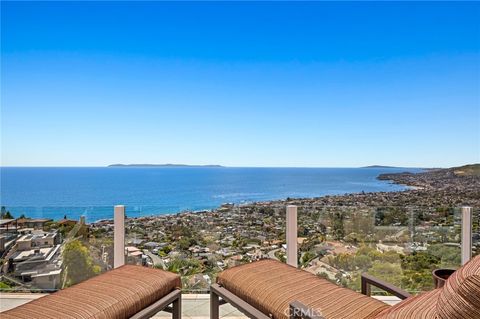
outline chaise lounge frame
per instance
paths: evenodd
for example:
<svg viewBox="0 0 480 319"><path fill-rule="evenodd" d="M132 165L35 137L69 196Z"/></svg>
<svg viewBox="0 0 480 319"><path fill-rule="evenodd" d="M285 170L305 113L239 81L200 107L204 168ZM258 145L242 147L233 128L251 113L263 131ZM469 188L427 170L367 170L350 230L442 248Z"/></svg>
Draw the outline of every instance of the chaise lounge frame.
<svg viewBox="0 0 480 319"><path fill-rule="evenodd" d="M181 319L181 289L176 289L149 306L136 313L136 314L130 317L130 319L147 319L153 317L157 312L164 311L172 314L172 319Z"/></svg>
<svg viewBox="0 0 480 319"><path fill-rule="evenodd" d="M144 319L150 318L160 311L164 311L172 314L172 319L181 319L181 303L182 299L181 288L179 287L180 277L170 273L169 278L152 274L152 271L145 267L129 265L125 265L118 268L91 278L83 282L48 296L45 296L34 301L35 304L27 303L0 313L0 317L11 318L31 318L50 317L61 318L59 312L70 318L77 317L87 318L100 317L117 318ZM117 299L114 294L105 295L111 303L104 302L101 307L95 308L96 303L92 297L86 305L85 311L77 311L82 308L81 295L89 292L84 288L89 286L89 282L94 282L91 290L102 289L115 289L113 282L119 278L111 277L115 273L125 277L127 281L130 279L129 273L135 272L136 276L132 276L133 286L141 275L152 276L152 288L165 283L165 287L157 287L164 290L155 294L155 298L149 299L144 301L138 300L133 300L124 294ZM71 307L64 301L60 303L61 309L55 303L55 294L70 291L71 293L69 297L61 296L62 301L67 298L76 299L75 294L80 294L79 301ZM144 281L141 286L136 292L143 296L149 296L152 291ZM47 310L53 308L54 314L42 314L43 309ZM128 282L123 282L121 286L124 292L128 290L127 286ZM109 276L102 287L102 276ZM43 298L47 298L47 306L41 302ZM102 298L102 293L97 293L95 298ZM149 292L141 291L141 287L146 287ZM166 271L157 270L158 273L162 272L167 273Z"/></svg>
<svg viewBox="0 0 480 319"><path fill-rule="evenodd" d="M211 299L210 304L210 319L219 319L219 307L224 304L229 303L247 316L252 319L271 319L271 318L228 290L218 284L213 284L210 288L210 295ZM371 296L371 286L374 286L383 290L403 300L411 296L409 293L395 286L377 278L367 274L362 274L361 279L361 293L367 296ZM292 301L289 308L290 312L290 319L325 319L312 309L297 301Z"/></svg>

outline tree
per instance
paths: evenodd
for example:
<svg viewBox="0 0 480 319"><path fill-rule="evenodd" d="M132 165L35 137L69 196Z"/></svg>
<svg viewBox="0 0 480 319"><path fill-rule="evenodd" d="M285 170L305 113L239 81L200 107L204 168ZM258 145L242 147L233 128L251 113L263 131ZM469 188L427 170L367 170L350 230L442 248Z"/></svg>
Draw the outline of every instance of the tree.
<svg viewBox="0 0 480 319"><path fill-rule="evenodd" d="M192 246L196 245L197 243L197 242L194 238L190 237L183 237L177 242L177 246L180 250L185 251L186 251Z"/></svg>
<svg viewBox="0 0 480 319"><path fill-rule="evenodd" d="M434 256L441 259L441 263L439 267L444 268L454 268L459 267L461 263L461 259L460 248L446 246L439 244L436 245L433 245L428 248L428 252Z"/></svg>
<svg viewBox="0 0 480 319"><path fill-rule="evenodd" d="M2 206L1 209L0 215L0 219L14 219L13 215L7 210L5 206Z"/></svg>
<svg viewBox="0 0 480 319"><path fill-rule="evenodd" d="M355 258L355 265L360 269L365 271L366 270L372 266L372 261L370 257L365 255L356 255Z"/></svg>
<svg viewBox="0 0 480 319"><path fill-rule="evenodd" d="M430 290L434 288L433 286L432 273L431 271L427 269L417 271L409 270L403 270L402 283L402 287L409 290L414 291L426 291Z"/></svg>
<svg viewBox="0 0 480 319"><path fill-rule="evenodd" d="M3 281L0 281L0 290L4 290L3 289L7 290L11 288L11 286L7 283Z"/></svg>
<svg viewBox="0 0 480 319"><path fill-rule="evenodd" d="M335 240L341 240L345 237L344 222L344 215L340 212L336 212L331 215L332 220L332 224L333 236Z"/></svg>
<svg viewBox="0 0 480 319"><path fill-rule="evenodd" d="M317 275L317 277L328 280L330 280L328 274L325 272L319 272L315 275Z"/></svg>
<svg viewBox="0 0 480 319"><path fill-rule="evenodd" d="M440 262L440 258L429 253L423 252L413 252L412 254L401 256L401 263L402 269L416 271L429 270L431 271L439 266Z"/></svg>
<svg viewBox="0 0 480 319"><path fill-rule="evenodd" d="M101 270L99 266L94 265L92 258L87 247L78 240L73 240L65 245L63 252L63 267L66 274L64 285L66 286L70 286L83 281L99 273Z"/></svg>
<svg viewBox="0 0 480 319"><path fill-rule="evenodd" d="M372 266L368 271L368 275L369 274L378 278L386 281L397 286L400 286L402 281L402 269L399 264L388 263L388 262L375 261Z"/></svg>
<svg viewBox="0 0 480 319"><path fill-rule="evenodd" d="M167 266L167 270L181 275L183 276L187 276L199 273L202 273L204 268L202 264L199 260L192 258L186 258L176 257L171 259Z"/></svg>
<svg viewBox="0 0 480 319"><path fill-rule="evenodd" d="M310 251L307 251L301 258L301 265L305 267L306 266L307 266L310 261L314 259L317 255L314 253Z"/></svg>

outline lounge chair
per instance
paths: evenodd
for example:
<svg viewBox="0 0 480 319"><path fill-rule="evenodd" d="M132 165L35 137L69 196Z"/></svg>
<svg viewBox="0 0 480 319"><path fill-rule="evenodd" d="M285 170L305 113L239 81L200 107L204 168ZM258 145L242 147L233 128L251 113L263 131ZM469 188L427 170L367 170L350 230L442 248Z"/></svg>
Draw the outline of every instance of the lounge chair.
<svg viewBox="0 0 480 319"><path fill-rule="evenodd" d="M220 273L215 284L211 288L211 319L219 319L219 306L224 303L230 303L250 318L267 319L307 318L312 319L372 319L415 318L430 319L469 319L480 318L480 256L477 256L450 276L444 287L415 296L411 296L406 292L387 283L367 275L362 275L362 294L336 285L307 272L273 260L263 260L231 268ZM392 307L369 296L371 285L376 286L403 300Z"/></svg>
<svg viewBox="0 0 480 319"><path fill-rule="evenodd" d="M178 275L161 270L138 266L126 265L107 272L70 287L4 312L0 313L2 319L21 318L30 319L34 318L67 319L102 318L109 319L132 318L137 319L150 317L162 310L172 312L172 319L181 319L181 281Z"/></svg>

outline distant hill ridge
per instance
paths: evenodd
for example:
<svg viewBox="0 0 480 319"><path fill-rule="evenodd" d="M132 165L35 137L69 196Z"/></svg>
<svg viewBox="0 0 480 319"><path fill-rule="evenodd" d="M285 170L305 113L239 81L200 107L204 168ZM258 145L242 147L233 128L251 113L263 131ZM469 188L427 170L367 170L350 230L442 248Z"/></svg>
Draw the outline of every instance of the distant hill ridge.
<svg viewBox="0 0 480 319"><path fill-rule="evenodd" d="M425 170L424 172L416 173L407 172L399 173L380 174L376 179L383 180L390 180L397 184L401 184L411 186L418 187L422 189L433 189L438 190L455 189L455 192L460 192L469 187L477 187L480 183L480 164L476 163L462 166L442 169L435 169Z"/></svg>
<svg viewBox="0 0 480 319"><path fill-rule="evenodd" d="M452 171L453 169L454 174L458 176L480 176L480 163L478 164L471 164L458 167L451 168Z"/></svg>
<svg viewBox="0 0 480 319"><path fill-rule="evenodd" d="M360 168L404 168L402 167L391 166L377 165L369 165L371 166L366 166Z"/></svg>
<svg viewBox="0 0 480 319"><path fill-rule="evenodd" d="M436 174L448 174L461 177L468 176L480 177L480 163L475 163L477 164L470 164L456 167L444 168L437 168L427 169L425 173Z"/></svg>
<svg viewBox="0 0 480 319"><path fill-rule="evenodd" d="M108 165L108 167L222 167L224 166L218 165L196 165L178 164L110 164L112 165Z"/></svg>
<svg viewBox="0 0 480 319"><path fill-rule="evenodd" d="M474 164L470 164L457 167L445 168L424 168L425 172L448 172L452 173L457 176L480 176L480 163L476 163ZM370 166L360 167L363 168L406 168L404 167L388 166L376 165L372 165ZM403 173L396 173L399 174L414 174L409 172L405 172ZM386 175L385 173L381 175Z"/></svg>

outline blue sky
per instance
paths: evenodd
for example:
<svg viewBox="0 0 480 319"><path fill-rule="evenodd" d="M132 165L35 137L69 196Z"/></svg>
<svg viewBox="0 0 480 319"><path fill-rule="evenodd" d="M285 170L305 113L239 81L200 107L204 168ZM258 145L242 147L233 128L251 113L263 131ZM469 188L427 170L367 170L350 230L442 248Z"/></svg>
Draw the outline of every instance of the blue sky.
<svg viewBox="0 0 480 319"><path fill-rule="evenodd" d="M351 167L375 164L406 166L453 166L480 161L480 3L264 3L66 2L1 2L1 159L4 166L101 166L113 163L163 163L218 164L233 166L290 166Z"/></svg>

